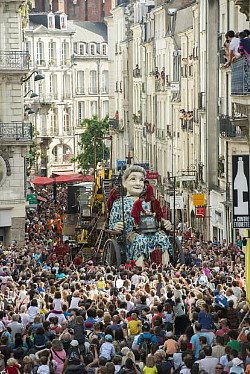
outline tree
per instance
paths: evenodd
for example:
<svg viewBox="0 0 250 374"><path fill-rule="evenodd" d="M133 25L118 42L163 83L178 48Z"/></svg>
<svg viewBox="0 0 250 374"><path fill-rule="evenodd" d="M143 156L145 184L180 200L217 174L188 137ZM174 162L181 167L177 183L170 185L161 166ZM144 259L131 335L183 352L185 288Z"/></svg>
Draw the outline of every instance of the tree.
<svg viewBox="0 0 250 374"><path fill-rule="evenodd" d="M109 122L108 117L102 120L98 120L97 116L93 116L93 118L89 119L84 119L82 123L81 122L81 127L84 128L84 131L81 135L79 144L81 151L76 157L74 161L78 162L80 168L85 170L91 168L89 167L94 167L94 138L96 137L100 138L105 136L108 134L109 126ZM109 149L104 143L102 139L96 139L96 155L97 163L109 159Z"/></svg>

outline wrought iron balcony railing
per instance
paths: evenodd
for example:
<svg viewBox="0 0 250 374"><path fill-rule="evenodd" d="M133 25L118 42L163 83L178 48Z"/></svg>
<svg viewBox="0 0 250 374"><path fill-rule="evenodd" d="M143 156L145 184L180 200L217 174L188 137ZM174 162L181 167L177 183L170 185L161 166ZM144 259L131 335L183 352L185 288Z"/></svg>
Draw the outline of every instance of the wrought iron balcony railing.
<svg viewBox="0 0 250 374"><path fill-rule="evenodd" d="M232 137L243 138L244 136L244 135L239 128L239 127L234 125L230 117L228 116L220 116L218 119L219 123L219 127L220 135L223 137Z"/></svg>
<svg viewBox="0 0 250 374"><path fill-rule="evenodd" d="M0 51L0 70L25 70L29 69L30 56L28 52L24 51Z"/></svg>
<svg viewBox="0 0 250 374"><path fill-rule="evenodd" d="M244 57L238 59L231 64L231 94L234 95L250 95L250 54L246 55L242 56Z"/></svg>
<svg viewBox="0 0 250 374"><path fill-rule="evenodd" d="M21 141L19 142L26 141L31 141L32 139L32 125L31 123L19 122L14 122L6 123L0 122L0 143L2 142L6 142Z"/></svg>

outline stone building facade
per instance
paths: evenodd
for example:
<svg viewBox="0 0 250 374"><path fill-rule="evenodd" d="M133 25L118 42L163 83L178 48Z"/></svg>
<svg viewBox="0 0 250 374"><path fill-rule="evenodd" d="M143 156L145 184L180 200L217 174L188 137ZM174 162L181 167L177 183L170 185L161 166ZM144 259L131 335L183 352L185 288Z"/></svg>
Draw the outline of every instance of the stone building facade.
<svg viewBox="0 0 250 374"><path fill-rule="evenodd" d="M23 2L18 0L0 0L0 7L1 30L0 35L0 241L9 244L13 240L20 242L24 241L26 181L26 175L25 171L26 161L26 157L32 137L32 128L30 123L24 119L24 104L22 92L22 83L29 71L29 60L28 55L24 50L22 44L21 19L20 8Z"/></svg>
<svg viewBox="0 0 250 374"><path fill-rule="evenodd" d="M40 155L35 166L34 173L44 176L48 176L59 173L74 172L76 167L73 158L78 152L78 142L82 129L80 125L84 118L91 118L94 114L103 119L109 112L109 102L108 93L109 89L107 27L103 22L86 22L68 21L65 13L59 13L46 12L42 13L30 13L29 22L25 30L25 43L30 55L30 66L44 75L45 79L38 82L27 82L25 89L27 96L25 100L27 106L32 108L33 113L30 117L37 132L36 140L40 148ZM28 93L32 91L39 95L34 98Z"/></svg>
<svg viewBox="0 0 250 374"><path fill-rule="evenodd" d="M121 80L121 87L127 86L132 71L132 84L128 84L128 92L111 91L110 100L111 113L122 108L128 108L127 118L122 113L111 128L115 135L117 144L123 143L127 149L118 146L114 159L125 160L128 150L132 155L135 163L148 163L151 171L158 171L159 177L155 182L158 198L169 206L170 196L173 192L173 177L176 178L176 192L183 200L182 209L177 209L176 218L205 233L206 239L216 236L220 239L232 240L231 219L231 155L237 153L249 153L247 134L248 124L249 93L233 94L232 68L224 69L225 58L222 54L226 31L230 29L237 31L249 28L249 22L236 1L200 2L175 0L170 2L164 0L158 1L138 0L133 2L123 2L111 10L111 17L107 17L109 40L113 52L117 43L120 47L118 53L110 52L109 60L113 86ZM204 193L206 213L204 218L196 218L192 197L194 193ZM120 26L120 33L115 32L117 22ZM122 33L123 25L126 24L126 32ZM127 106L128 98L133 102Z"/></svg>

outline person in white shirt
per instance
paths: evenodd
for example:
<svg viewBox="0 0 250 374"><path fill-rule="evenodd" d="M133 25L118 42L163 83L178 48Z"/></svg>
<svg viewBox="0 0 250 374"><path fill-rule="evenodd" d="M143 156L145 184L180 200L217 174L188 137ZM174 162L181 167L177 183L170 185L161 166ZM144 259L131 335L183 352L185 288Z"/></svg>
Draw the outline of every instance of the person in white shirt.
<svg viewBox="0 0 250 374"><path fill-rule="evenodd" d="M236 296L234 294L232 289L230 288L229 287L226 291L226 295L228 303L231 299L233 302L233 307L236 308L237 304L238 301Z"/></svg>
<svg viewBox="0 0 250 374"><path fill-rule="evenodd" d="M22 305L24 306L21 306L20 312L21 322L24 328L26 328L26 327L29 323L29 319L30 317L28 313L27 314L27 310L26 306Z"/></svg>
<svg viewBox="0 0 250 374"><path fill-rule="evenodd" d="M32 323L34 322L34 318L38 315L36 314L40 314L40 308L38 306L37 300L35 299L34 298L31 302L30 307L28 309L29 318L29 322Z"/></svg>
<svg viewBox="0 0 250 374"><path fill-rule="evenodd" d="M235 32L232 30L231 30L226 33L226 39L230 42L229 47L229 58L227 62L224 66L227 67L229 67L236 56L236 59L240 54L238 50L240 42L239 38L236 38L235 36Z"/></svg>
<svg viewBox="0 0 250 374"><path fill-rule="evenodd" d="M44 356L43 355L40 359L40 364L41 364L38 368L37 370L37 374L50 374L50 369L48 363L48 358Z"/></svg>
<svg viewBox="0 0 250 374"><path fill-rule="evenodd" d="M214 357L212 357L212 347L210 346L205 346L203 349L206 357L205 358L200 360L199 363L199 370L204 370L209 374L215 374L215 370L217 365L219 362L218 358Z"/></svg>

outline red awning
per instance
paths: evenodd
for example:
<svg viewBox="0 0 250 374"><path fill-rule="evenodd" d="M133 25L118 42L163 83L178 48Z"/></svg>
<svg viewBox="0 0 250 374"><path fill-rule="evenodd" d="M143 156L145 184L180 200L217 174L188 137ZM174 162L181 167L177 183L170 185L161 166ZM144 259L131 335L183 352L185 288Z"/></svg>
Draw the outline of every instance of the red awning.
<svg viewBox="0 0 250 374"><path fill-rule="evenodd" d="M36 185L46 185L53 184L54 181L53 178L43 177L36 176L34 180L30 182Z"/></svg>
<svg viewBox="0 0 250 374"><path fill-rule="evenodd" d="M94 175L87 175L83 176L83 177L82 181L85 182L93 182L94 180Z"/></svg>
<svg viewBox="0 0 250 374"><path fill-rule="evenodd" d="M55 178L56 183L64 183L81 182L85 182L92 181L94 180L93 176L88 176L90 175L84 176L80 174L79 174L77 175L61 175Z"/></svg>

